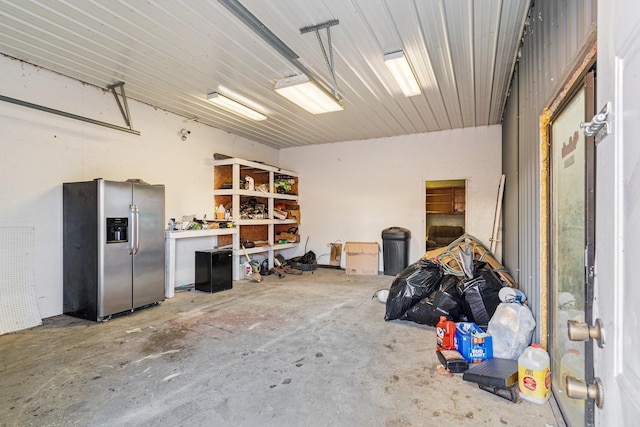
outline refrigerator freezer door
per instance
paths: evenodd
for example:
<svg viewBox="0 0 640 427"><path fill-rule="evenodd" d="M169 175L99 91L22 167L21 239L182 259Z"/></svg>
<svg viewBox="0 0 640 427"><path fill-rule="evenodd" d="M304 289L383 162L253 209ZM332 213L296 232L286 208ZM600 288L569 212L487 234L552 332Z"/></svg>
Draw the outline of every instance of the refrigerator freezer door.
<svg viewBox="0 0 640 427"><path fill-rule="evenodd" d="M96 182L89 182L63 183L63 306L63 312L81 318L96 320L98 316L99 295L98 288L98 278L99 274L98 255L100 243L97 231L99 221Z"/></svg>
<svg viewBox="0 0 640 427"><path fill-rule="evenodd" d="M137 209L137 229L135 233L135 254L133 258L133 309L164 300L165 291L164 242L164 228L165 190L163 185L153 185L133 184L133 204Z"/></svg>
<svg viewBox="0 0 640 427"><path fill-rule="evenodd" d="M98 270L99 274L98 281L98 319L132 309L132 275L131 238L128 242L114 243L107 243L107 218L128 217L129 228L132 227L130 208L132 197L132 183L97 180L98 185L99 227L98 231L101 250L98 257L101 266ZM128 230L128 235L131 236L131 230Z"/></svg>

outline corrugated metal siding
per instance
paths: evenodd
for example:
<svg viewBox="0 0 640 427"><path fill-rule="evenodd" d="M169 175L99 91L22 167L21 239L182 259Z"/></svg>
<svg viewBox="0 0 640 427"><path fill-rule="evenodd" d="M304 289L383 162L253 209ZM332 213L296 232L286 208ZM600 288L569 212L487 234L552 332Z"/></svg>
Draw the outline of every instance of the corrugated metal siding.
<svg viewBox="0 0 640 427"><path fill-rule="evenodd" d="M106 2L102 0L67 0L45 1L3 0L0 16L0 53L49 69L101 88L120 81L125 82L128 97L276 148L385 137L499 123L529 0L302 0L287 2L275 0L244 0L240 3L300 57L294 66L218 1L173 0L156 2L136 0ZM300 34L300 28L319 24L335 19L340 23L330 29L338 93L344 100L345 110L329 114L311 115L272 91L276 80L301 72L301 65L332 90L330 74L315 33ZM253 122L212 105L205 96L221 86L259 103L268 120ZM424 92L406 99L383 62L384 54L404 49ZM319 34L328 51L328 38L324 29ZM24 101L39 103L36 98Z"/></svg>
<svg viewBox="0 0 640 427"><path fill-rule="evenodd" d="M508 128L516 126L513 121L518 119L518 165L505 165L505 171L518 170L518 192L517 203L509 192L509 187L505 187L505 212L517 209L519 218L517 231L511 223L505 223L504 237L505 247L509 247L515 239L518 243L519 254L517 265L509 265L510 270L519 272L518 278L521 289L528 295L531 309L540 323L541 308L547 301L541 301L540 238L540 227L541 223L540 206L540 116L543 109L549 105L554 95L565 82L566 74L596 25L597 0L541 1L537 0L530 11L528 24L525 30L518 68L518 79L514 80L507 106L508 111L514 107L512 103L517 104L518 116L505 115L503 125ZM540 328L537 328L535 340L540 340ZM510 156L506 161L515 162Z"/></svg>
<svg viewBox="0 0 640 427"><path fill-rule="evenodd" d="M503 242L502 262L517 282L519 280L518 258L519 254L519 243L517 233L510 233L505 240L505 232L511 230L517 230L519 217L518 210L518 142L519 138L518 127L518 91L512 91L510 95L510 102L505 106L504 121L502 129L502 169L505 176L505 188L503 202L503 234L501 238ZM516 68L512 83L514 87L518 88L518 70Z"/></svg>

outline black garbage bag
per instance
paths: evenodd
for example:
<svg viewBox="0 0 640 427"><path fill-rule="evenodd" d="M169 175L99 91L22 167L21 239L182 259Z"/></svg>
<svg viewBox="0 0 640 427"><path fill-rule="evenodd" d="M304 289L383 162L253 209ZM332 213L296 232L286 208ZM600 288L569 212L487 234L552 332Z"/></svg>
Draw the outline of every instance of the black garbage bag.
<svg viewBox="0 0 640 427"><path fill-rule="evenodd" d="M445 275L441 282L438 290L432 295L433 303L440 311L445 312L448 319L458 322L463 321L467 321L468 319L464 313L463 306L463 299L460 295L457 289L457 286L460 281L459 277L452 275Z"/></svg>
<svg viewBox="0 0 640 427"><path fill-rule="evenodd" d="M486 331L489 321L495 312L496 308L501 302L498 295L504 284L499 277L486 263L476 261L475 272L475 276L470 279L465 279L460 282L457 287L459 294L463 299L463 311L470 321L474 322L481 328Z"/></svg>
<svg viewBox="0 0 640 427"><path fill-rule="evenodd" d="M424 298L408 309L401 319L404 320L409 320L419 324L422 324L430 326L436 326L441 316L447 316L446 312L442 311L436 306L435 306L432 298Z"/></svg>
<svg viewBox="0 0 640 427"><path fill-rule="evenodd" d="M463 302L458 292L456 287L460 279L453 275L445 275L442 279L437 290L433 292L430 296L420 301L408 309L402 319L405 320L410 320L416 323L434 326L438 323L440 316L446 316L448 320L459 321L467 321L466 316L464 316L462 306Z"/></svg>
<svg viewBox="0 0 640 427"><path fill-rule="evenodd" d="M407 267L395 277L390 289L386 304L385 321L399 319L405 314L408 309L419 301L429 296L437 287L442 277L442 269L440 265L432 261L421 259Z"/></svg>

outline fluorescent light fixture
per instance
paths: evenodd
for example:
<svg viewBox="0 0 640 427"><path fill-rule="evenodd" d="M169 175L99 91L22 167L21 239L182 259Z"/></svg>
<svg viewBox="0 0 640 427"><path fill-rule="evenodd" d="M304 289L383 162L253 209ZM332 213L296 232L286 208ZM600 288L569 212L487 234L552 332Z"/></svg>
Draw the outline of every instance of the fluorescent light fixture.
<svg viewBox="0 0 640 427"><path fill-rule="evenodd" d="M218 85L217 92L228 98L230 98L243 105L249 108L259 112L263 114L268 115L269 111L268 109L254 101L224 86Z"/></svg>
<svg viewBox="0 0 640 427"><path fill-rule="evenodd" d="M342 106L337 99L321 88L313 82L303 73L277 81L273 89L281 95L313 114L317 114L343 110Z"/></svg>
<svg viewBox="0 0 640 427"><path fill-rule="evenodd" d="M248 118L258 121L266 120L267 116L252 109L228 97L217 92L213 92L207 95L207 99L211 102L227 110Z"/></svg>
<svg viewBox="0 0 640 427"><path fill-rule="evenodd" d="M384 61L387 66L406 97L418 95L421 93L420 87L402 50L384 55Z"/></svg>

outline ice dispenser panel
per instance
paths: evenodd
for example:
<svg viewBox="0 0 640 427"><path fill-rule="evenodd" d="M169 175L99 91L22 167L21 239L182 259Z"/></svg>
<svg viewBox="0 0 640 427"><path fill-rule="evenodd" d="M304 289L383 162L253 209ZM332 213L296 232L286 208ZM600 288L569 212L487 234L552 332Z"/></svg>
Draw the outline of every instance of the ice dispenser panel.
<svg viewBox="0 0 640 427"><path fill-rule="evenodd" d="M127 216L122 218L107 218L106 221L107 239L107 243L119 243L128 241L128 220Z"/></svg>

